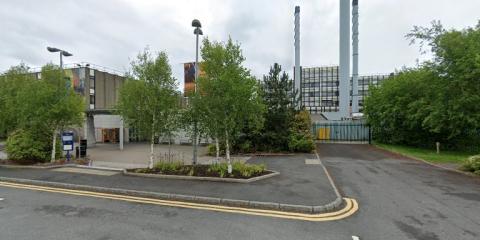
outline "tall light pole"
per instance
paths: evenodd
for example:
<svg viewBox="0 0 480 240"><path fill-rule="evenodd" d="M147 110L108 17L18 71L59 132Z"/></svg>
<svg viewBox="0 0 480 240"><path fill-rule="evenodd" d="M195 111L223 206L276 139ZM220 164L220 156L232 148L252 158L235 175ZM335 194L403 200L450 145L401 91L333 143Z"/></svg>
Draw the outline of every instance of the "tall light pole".
<svg viewBox="0 0 480 240"><path fill-rule="evenodd" d="M194 33L196 36L196 49L195 70L195 75L194 90L195 94L197 90L197 83L199 72L198 56L199 48L199 35L203 35L203 33L201 29L201 24L199 20L195 19L192 22L192 27L194 27ZM197 120L195 115L194 117L194 129L193 150L193 159L192 161L194 165L197 164L197 144L198 146L197 139L198 141L197 132Z"/></svg>
<svg viewBox="0 0 480 240"><path fill-rule="evenodd" d="M67 57L72 56L74 55L68 52L67 51L52 47L47 47L47 50L50 52L59 52L60 58L60 67L63 71L63 56Z"/></svg>
<svg viewBox="0 0 480 240"><path fill-rule="evenodd" d="M52 47L47 47L47 50L50 52L59 52L60 56L60 68L63 74L63 56L67 57L72 56L74 55L64 50ZM52 147L51 162L53 162L55 161L56 143L56 135L57 129L55 129L54 132L53 142ZM69 159L69 151L67 151L67 159Z"/></svg>

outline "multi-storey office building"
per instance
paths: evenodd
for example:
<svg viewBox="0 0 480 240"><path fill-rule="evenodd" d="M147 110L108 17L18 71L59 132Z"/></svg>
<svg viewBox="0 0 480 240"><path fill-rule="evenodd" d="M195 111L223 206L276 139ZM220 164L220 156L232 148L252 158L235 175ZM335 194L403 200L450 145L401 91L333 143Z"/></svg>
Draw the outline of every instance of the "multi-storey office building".
<svg viewBox="0 0 480 240"><path fill-rule="evenodd" d="M64 66L64 71L66 76L67 86L71 87L77 93L85 97L85 122L83 127L78 129L73 129L76 135L76 138L87 139L87 144L91 146L98 142L103 142L120 143L120 147L123 148L123 142L129 142L129 129L125 129L121 117L114 114L114 108L119 97L119 90L125 80L124 76L120 72L91 64L73 64ZM41 72L34 72L36 78L41 80Z"/></svg>
<svg viewBox="0 0 480 240"><path fill-rule="evenodd" d="M317 67L301 68L301 105L313 115L339 111L339 66L324 66L322 67ZM377 85L392 75L373 75L369 76L358 76L359 109L362 110L364 97L368 95L368 89L370 85ZM350 80L350 90L352 87L352 83ZM352 96L352 91L350 91L350 96Z"/></svg>

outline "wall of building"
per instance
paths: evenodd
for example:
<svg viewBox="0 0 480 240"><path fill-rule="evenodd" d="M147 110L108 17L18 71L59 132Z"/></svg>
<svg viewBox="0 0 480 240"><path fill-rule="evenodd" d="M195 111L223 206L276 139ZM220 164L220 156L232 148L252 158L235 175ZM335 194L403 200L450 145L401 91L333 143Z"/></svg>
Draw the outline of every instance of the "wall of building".
<svg viewBox="0 0 480 240"><path fill-rule="evenodd" d="M322 67L301 68L301 105L313 115L321 114L328 119L339 119L342 117L339 113L339 66L326 66ZM362 111L364 98L368 95L368 90L370 85L377 85L391 76L393 74L383 74L379 75L367 75L358 77L359 110ZM350 108L351 106L351 101L352 91L350 91ZM352 81L350 78L350 88L351 90Z"/></svg>

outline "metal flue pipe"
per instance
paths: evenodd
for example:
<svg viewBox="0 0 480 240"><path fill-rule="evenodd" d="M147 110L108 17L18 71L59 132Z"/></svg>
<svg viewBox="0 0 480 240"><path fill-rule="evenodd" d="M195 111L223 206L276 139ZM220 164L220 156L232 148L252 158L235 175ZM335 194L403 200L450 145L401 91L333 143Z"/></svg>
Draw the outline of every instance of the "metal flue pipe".
<svg viewBox="0 0 480 240"><path fill-rule="evenodd" d="M359 56L359 17L358 4L358 0L353 0L352 5L352 113L356 113L359 112L359 105L358 84L358 78Z"/></svg>

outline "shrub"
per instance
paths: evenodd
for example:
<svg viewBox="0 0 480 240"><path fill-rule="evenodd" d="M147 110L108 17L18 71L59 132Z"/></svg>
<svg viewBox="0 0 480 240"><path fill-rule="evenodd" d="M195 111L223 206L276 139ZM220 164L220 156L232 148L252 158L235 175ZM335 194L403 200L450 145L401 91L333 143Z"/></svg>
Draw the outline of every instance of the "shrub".
<svg viewBox="0 0 480 240"><path fill-rule="evenodd" d="M170 174L175 173L181 170L184 166L183 162L179 161L165 162L167 161L159 161L154 165L154 169L162 173L166 174Z"/></svg>
<svg viewBox="0 0 480 240"><path fill-rule="evenodd" d="M207 147L207 155L212 156L216 156L216 147L214 142L213 144L209 144ZM221 143L219 145L220 150L219 154L220 156L225 155L225 145Z"/></svg>
<svg viewBox="0 0 480 240"><path fill-rule="evenodd" d="M476 155L468 158L464 163L462 167L465 171L473 172L480 175L480 155Z"/></svg>
<svg viewBox="0 0 480 240"><path fill-rule="evenodd" d="M226 176L228 172L228 164L226 163L215 163L208 166L207 172L212 173L216 173L222 178Z"/></svg>
<svg viewBox="0 0 480 240"><path fill-rule="evenodd" d="M289 143L289 147L290 151L297 152L310 152L315 149L314 143L312 139L305 136L306 135L298 134L293 134L290 136Z"/></svg>
<svg viewBox="0 0 480 240"><path fill-rule="evenodd" d="M16 130L10 134L7 140L6 145L6 150L9 159L15 162L22 164L28 164L44 162L48 161L49 159L51 148L49 142L42 138L37 136L30 131L22 130Z"/></svg>
<svg viewBox="0 0 480 240"><path fill-rule="evenodd" d="M238 144L239 151L242 153L249 153L253 151L252 145L251 141L247 140L246 141L242 142L244 143Z"/></svg>
<svg viewBox="0 0 480 240"><path fill-rule="evenodd" d="M232 165L232 173L235 175L240 175L246 178L248 178L253 176L258 175L265 171L266 167L262 164L256 165L258 164L248 164L240 162L234 162Z"/></svg>
<svg viewBox="0 0 480 240"><path fill-rule="evenodd" d="M311 132L311 121L309 113L304 110L295 115L295 121L292 126L291 133L288 144L290 151L299 152L310 152L315 149L314 141Z"/></svg>
<svg viewBox="0 0 480 240"><path fill-rule="evenodd" d="M232 163L232 172L231 176L241 176L245 178L249 178L253 176L257 176L266 171L266 166L263 164L247 164L242 162L236 161ZM216 173L221 177L226 177L228 174L228 163L224 162L221 163L213 164L208 167L207 172L212 173Z"/></svg>

